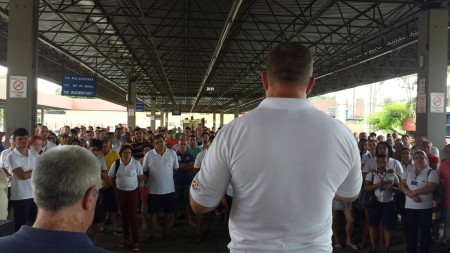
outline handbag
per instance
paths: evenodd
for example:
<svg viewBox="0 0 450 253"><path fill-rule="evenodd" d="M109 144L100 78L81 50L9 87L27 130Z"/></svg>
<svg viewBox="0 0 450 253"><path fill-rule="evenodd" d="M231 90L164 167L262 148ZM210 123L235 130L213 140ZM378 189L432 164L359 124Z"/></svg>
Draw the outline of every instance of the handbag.
<svg viewBox="0 0 450 253"><path fill-rule="evenodd" d="M370 207L374 206L377 202L377 199L375 195L374 191L365 191L359 196L358 200L359 204L364 207ZM372 172L372 185L374 181L374 175Z"/></svg>

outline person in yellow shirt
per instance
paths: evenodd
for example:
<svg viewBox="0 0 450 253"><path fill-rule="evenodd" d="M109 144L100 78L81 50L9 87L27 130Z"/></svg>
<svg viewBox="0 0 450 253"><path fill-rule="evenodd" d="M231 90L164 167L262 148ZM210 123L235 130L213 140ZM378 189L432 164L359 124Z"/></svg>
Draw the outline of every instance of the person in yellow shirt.
<svg viewBox="0 0 450 253"><path fill-rule="evenodd" d="M103 192L104 202L105 211L107 216L107 221L104 223L108 223L108 219L112 222L114 227L112 232L117 236L122 236L123 232L120 226L118 214L118 208L114 189L108 178L106 179L102 179L102 187L101 191ZM103 148L99 154L104 157L108 174L111 167L120 157L118 153L112 149L112 141L108 138L102 138ZM104 225L99 231L99 235L104 235L107 231Z"/></svg>

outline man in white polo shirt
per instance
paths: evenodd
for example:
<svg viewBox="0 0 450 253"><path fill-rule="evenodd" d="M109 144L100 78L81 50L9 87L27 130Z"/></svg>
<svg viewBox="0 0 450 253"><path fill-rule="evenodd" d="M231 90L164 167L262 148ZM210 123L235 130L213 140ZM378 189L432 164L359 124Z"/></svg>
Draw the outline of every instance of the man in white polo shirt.
<svg viewBox="0 0 450 253"><path fill-rule="evenodd" d="M171 222L176 206L175 190L173 176L173 170L178 169L179 165L176 152L166 147L165 138L161 135L157 135L155 138L155 148L147 153L144 158L143 165L143 170L145 175L148 176L148 199L149 211L151 218L152 229L151 232L150 241L154 240L155 231L154 231L157 226L157 215L160 211L164 211L164 216L163 239L171 241L175 239L170 233L171 226Z"/></svg>
<svg viewBox="0 0 450 253"><path fill-rule="evenodd" d="M28 137L28 131L23 128L18 128L13 132L13 136L15 143L15 148L6 158L12 172L11 187L11 203L14 210L15 230L18 231L22 225L31 224L34 222L37 212L37 207L33 199L33 192L31 182L32 171L38 159L39 154L27 148Z"/></svg>
<svg viewBox="0 0 450 253"><path fill-rule="evenodd" d="M347 202L352 202L357 199L362 183L359 150L352 134L345 125L314 108L310 101L306 99L314 84L311 56L308 49L299 43L291 42L283 42L273 48L269 54L267 61L267 70L262 71L262 82L267 98L254 110L224 126L217 135L202 163L201 169L194 179L190 190L192 208L195 213L205 213L217 207L230 182L234 190L229 225L231 241L228 246L231 252L280 252L313 253L332 252L331 241L332 201L334 197ZM275 130L280 134L268 134Z"/></svg>
<svg viewBox="0 0 450 253"><path fill-rule="evenodd" d="M15 148L15 144L13 135L11 135L9 139L9 141L10 147L2 151L0 155L0 165L7 178L8 182L8 212L10 212L11 206L11 202L10 198L11 194L11 179L12 177L11 172L12 174L11 169L8 162L6 158Z"/></svg>

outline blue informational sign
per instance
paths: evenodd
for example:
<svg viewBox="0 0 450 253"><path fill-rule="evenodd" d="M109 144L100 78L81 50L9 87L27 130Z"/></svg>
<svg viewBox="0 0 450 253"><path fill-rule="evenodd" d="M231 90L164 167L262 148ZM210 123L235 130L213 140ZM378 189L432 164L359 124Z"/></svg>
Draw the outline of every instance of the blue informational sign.
<svg viewBox="0 0 450 253"><path fill-rule="evenodd" d="M143 112L144 110L144 103L142 102L137 101L135 105L136 109L136 112Z"/></svg>
<svg viewBox="0 0 450 253"><path fill-rule="evenodd" d="M95 77L83 76L63 76L63 79L61 95L68 96L93 97L96 97L96 79Z"/></svg>

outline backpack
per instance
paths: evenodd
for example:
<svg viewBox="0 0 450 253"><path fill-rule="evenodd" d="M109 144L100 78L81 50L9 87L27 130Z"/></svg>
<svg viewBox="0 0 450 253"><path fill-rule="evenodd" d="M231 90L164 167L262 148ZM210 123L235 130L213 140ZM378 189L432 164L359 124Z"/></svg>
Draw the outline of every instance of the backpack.
<svg viewBox="0 0 450 253"><path fill-rule="evenodd" d="M120 159L118 159L115 161L115 165L114 180L113 187L116 188L117 188L115 181L117 177L118 170L120 166Z"/></svg>
<svg viewBox="0 0 450 253"><path fill-rule="evenodd" d="M118 177L117 176L118 170L120 166L120 159L117 159L115 162L115 169L114 178Z"/></svg>

